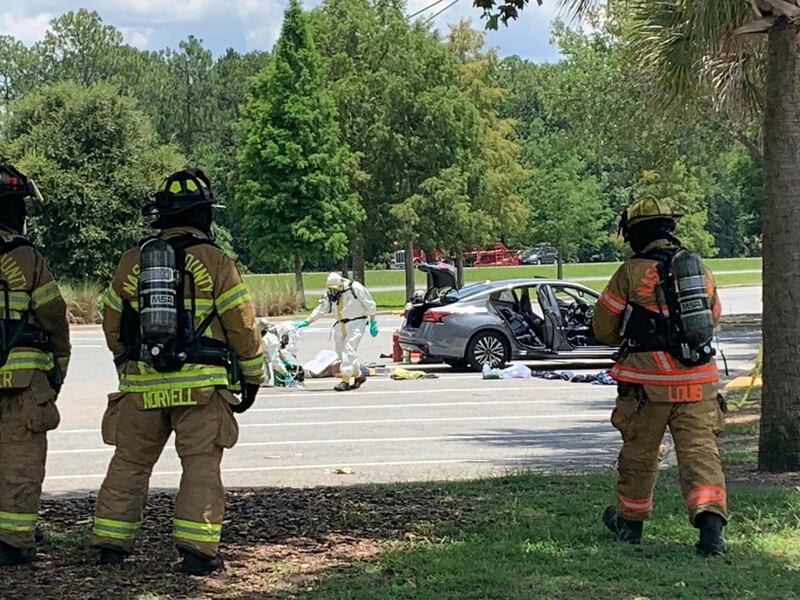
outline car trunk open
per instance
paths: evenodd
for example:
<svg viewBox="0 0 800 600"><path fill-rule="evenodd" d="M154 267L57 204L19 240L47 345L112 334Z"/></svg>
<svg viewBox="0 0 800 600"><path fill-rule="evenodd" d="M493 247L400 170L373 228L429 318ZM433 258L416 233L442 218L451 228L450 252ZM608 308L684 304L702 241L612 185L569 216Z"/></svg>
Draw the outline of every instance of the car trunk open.
<svg viewBox="0 0 800 600"><path fill-rule="evenodd" d="M413 300L406 316L406 323L407 327L415 329L420 327L426 312L431 308L447 303L445 296L450 290L457 290L456 272L454 267L445 263L438 263L434 264L421 264L416 267L427 275L427 287L424 295L421 299Z"/></svg>

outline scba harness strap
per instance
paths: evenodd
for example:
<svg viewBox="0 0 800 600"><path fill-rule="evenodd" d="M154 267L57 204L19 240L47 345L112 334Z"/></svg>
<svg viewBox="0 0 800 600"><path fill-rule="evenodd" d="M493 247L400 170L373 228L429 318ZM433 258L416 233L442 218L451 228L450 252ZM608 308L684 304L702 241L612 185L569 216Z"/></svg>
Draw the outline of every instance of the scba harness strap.
<svg viewBox="0 0 800 600"><path fill-rule="evenodd" d="M5 280L0 280L0 297L3 303L3 312L0 321L0 367L5 367L14 348L33 348L42 352L51 353L53 349L48 335L29 321L30 309L30 296L27 292L23 294L29 298L25 310L20 310L17 318L12 317L12 307L15 303L11 295L17 291L11 289L9 283ZM25 236L14 234L0 238L0 255L5 255L16 249L25 247L35 248L34 244ZM53 362L52 383L56 386L60 385L61 376L57 360Z"/></svg>
<svg viewBox="0 0 800 600"><path fill-rule="evenodd" d="M181 275L178 311L178 329L175 342L170 345L167 352L159 354L156 360L147 347L147 340L143 339L140 314L127 299L123 301L123 311L120 340L128 351L114 360L118 367L132 360L150 364L157 372L173 372L192 365L224 367L228 373L230 382L242 383L243 376L237 359L224 342L204 336L218 314L214 306L195 328L194 324L197 316L197 304L196 291L193 274L186 269L186 251L190 248L202 245L218 247L211 239L196 237L190 233L165 240L175 251L175 268ZM142 240L140 247L150 241L160 239L156 236ZM185 289L187 279L190 286L190 297L186 298ZM188 310L186 306L187 300L191 303Z"/></svg>
<svg viewBox="0 0 800 600"><path fill-rule="evenodd" d="M643 253L637 253L634 257L656 262L659 279L653 291L657 303L652 307L648 308L634 302L629 302L623 319L622 336L625 340L624 352L666 352L691 367L708 363L714 353L709 341L704 340L699 346L689 343L689 334L682 319L682 305L674 270L675 257L680 253L691 256L684 248L659 248ZM662 296L665 303L661 303Z"/></svg>

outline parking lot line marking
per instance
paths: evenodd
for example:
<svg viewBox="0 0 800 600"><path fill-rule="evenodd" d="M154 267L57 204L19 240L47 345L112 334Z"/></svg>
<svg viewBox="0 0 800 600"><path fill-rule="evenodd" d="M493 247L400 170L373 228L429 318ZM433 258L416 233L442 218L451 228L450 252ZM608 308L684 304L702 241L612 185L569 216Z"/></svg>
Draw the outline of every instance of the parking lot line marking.
<svg viewBox="0 0 800 600"><path fill-rule="evenodd" d="M324 411L333 410L368 409L405 408L417 408L463 406L519 405L530 404L544 405L545 404L562 404L564 400L512 400L506 401L500 400L496 401L492 400L476 401L446 402L416 403L382 404L371 405L367 404L351 405L295 407L250 409L248 413L289 412Z"/></svg>
<svg viewBox="0 0 800 600"><path fill-rule="evenodd" d="M415 461L396 461L353 463L344 462L340 463L305 465L294 465L263 467L251 467L223 469L221 473L260 472L295 470L330 469L345 467L365 467L398 466L461 464L467 463L484 464L490 463L490 460L481 458L463 458L461 459L423 460ZM45 481L56 481L82 479L105 479L106 473L100 474L84 474L53 476L47 476ZM170 476L181 475L183 471L163 471L152 473L152 476Z"/></svg>
<svg viewBox="0 0 800 600"><path fill-rule="evenodd" d="M238 427L255 428L271 428L280 427L313 426L353 425L366 424L399 423L458 422L504 420L534 420L545 419L574 418L576 413L564 413L566 414L546 415L481 416L465 417L442 417L420 418L385 419L327 421L315 421L280 423L240 423ZM607 411L603 410L603 418L607 418Z"/></svg>
<svg viewBox="0 0 800 600"><path fill-rule="evenodd" d="M434 393L475 393L479 392L488 394L496 392L527 391L532 392L558 390L601 390L605 389L606 392L616 394L615 389L611 386L603 386L577 383L566 385L540 385L495 387L459 388L442 388L430 387L422 389L404 390L392 390L388 389L365 391L359 390L351 393L348 398L354 400L361 396L378 395L428 395ZM258 398L278 399L283 398L308 398L335 397L346 400L342 393L326 390L317 392L293 392L287 391L283 393L259 393Z"/></svg>
<svg viewBox="0 0 800 600"><path fill-rule="evenodd" d="M262 423L239 423L239 428L277 428L282 427L347 425L397 423L459 422L505 420L534 420L545 419L574 418L576 413L566 413L551 415L526 415L498 416L494 415L465 417L426 417L395 419L342 420L338 421L314 421ZM100 429L75 429L58 431L54 433L69 434L99 433ZM607 411L603 410L604 419Z"/></svg>
<svg viewBox="0 0 800 600"><path fill-rule="evenodd" d="M481 434L454 433L447 435L368 438L320 439L253 442L238 442L228 453L234 452L239 448L275 446L287 446L315 444L319 445L332 444L389 443L435 441L472 441L481 439ZM560 438L565 437L565 433L546 431L534 433L512 434L491 437L506 440L522 440L527 439ZM113 453L113 447L49 450L48 454L58 455L92 453ZM174 450L174 446L166 446L165 450Z"/></svg>

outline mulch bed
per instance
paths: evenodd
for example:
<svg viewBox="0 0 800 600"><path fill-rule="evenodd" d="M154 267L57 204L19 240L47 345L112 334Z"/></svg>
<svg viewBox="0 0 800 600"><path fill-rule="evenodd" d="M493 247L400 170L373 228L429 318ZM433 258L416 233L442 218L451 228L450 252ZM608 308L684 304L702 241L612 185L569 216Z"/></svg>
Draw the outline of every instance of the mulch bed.
<svg viewBox="0 0 800 600"><path fill-rule="evenodd" d="M161 493L151 495L135 551L122 568L102 568L95 565L97 552L87 545L94 505L94 498L44 500L40 516L49 538L41 545L34 565L0 569L0 598L19 598L73 600L254 599L288 597L310 585L326 570L356 560L370 559L382 550L381 541L421 538L430 525L463 522L470 514L469 499L449 497L442 488L432 485L403 490L370 487L237 490L229 492L221 551L226 559L226 571L207 578L187 577L174 572L179 558L170 541L173 495Z"/></svg>

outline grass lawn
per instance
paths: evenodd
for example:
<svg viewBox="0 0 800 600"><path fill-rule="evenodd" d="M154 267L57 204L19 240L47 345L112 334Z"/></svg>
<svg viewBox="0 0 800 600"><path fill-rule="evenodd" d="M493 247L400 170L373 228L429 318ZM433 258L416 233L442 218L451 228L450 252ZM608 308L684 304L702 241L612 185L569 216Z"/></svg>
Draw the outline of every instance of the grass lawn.
<svg viewBox="0 0 800 600"><path fill-rule="evenodd" d="M495 267L485 267L469 268L465 270L465 279L469 282L504 279L525 278L536 276L556 277L556 265L543 265L541 266ZM610 277L620 263L566 263L565 268L565 278L579 280L583 277ZM738 259L710 259L704 262L718 274L726 271L759 270L761 266L761 258L742 258ZM404 286L404 275L403 271L383 270L367 271L366 284L373 287ZM271 287L294 286L294 276L290 274L252 274L244 276L250 285L267 286ZM323 289L327 273L304 273L304 282L306 289L313 290ZM424 287L426 275L417 271L415 280L418 286ZM751 279L755 274L745 274L745 280L749 282L748 275Z"/></svg>
<svg viewBox="0 0 800 600"><path fill-rule="evenodd" d="M730 551L725 558L709 560L698 557L692 552L697 532L688 525L674 475L661 477L653 519L645 527L645 541L639 548L618 544L599 524L599 514L612 495L613 478L606 475L571 477L520 475L497 480L448 485L448 493L474 502L475 512L462 524L429 525L412 539L391 542L376 560L357 562L324 575L314 589L299 596L306 599L413 600L474 599L625 599L796 598L800 596L800 529L797 525L800 495L797 490L754 491L743 488L731 490L730 501L736 513L726 532Z"/></svg>

